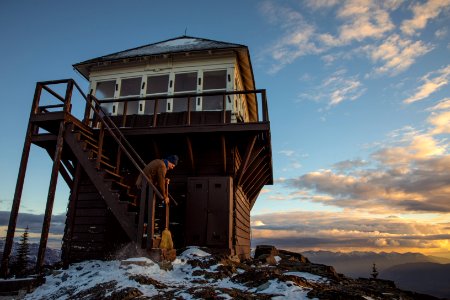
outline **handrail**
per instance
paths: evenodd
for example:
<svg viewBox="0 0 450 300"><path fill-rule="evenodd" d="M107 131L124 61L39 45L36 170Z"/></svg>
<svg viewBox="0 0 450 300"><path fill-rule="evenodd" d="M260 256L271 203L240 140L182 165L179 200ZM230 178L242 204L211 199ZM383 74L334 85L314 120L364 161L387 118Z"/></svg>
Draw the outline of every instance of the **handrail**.
<svg viewBox="0 0 450 300"><path fill-rule="evenodd" d="M138 165L136 161L129 152L119 139L114 133L110 126L106 123L104 119L108 120L119 134L121 139L132 149L133 154L137 157L142 165L145 165L145 163L139 155L134 149L119 129L109 117L103 110L100 105L98 99L94 96L90 94L86 96L78 84L72 79L60 79L62 80L57 80L38 82L38 85L43 88L59 100L61 100L62 97L47 87L47 85L66 84L70 84L74 85L81 95L86 102L88 106L92 108L94 112L98 115L100 120L106 127L106 128L113 138L115 139L119 146L124 152L139 172L146 180L150 184L156 195L161 199L165 199L156 187L155 187L148 176L144 173L142 168ZM90 100L90 99L94 101L98 106L100 110L104 117L102 117ZM70 113L70 105L64 107L65 111ZM56 107L60 107L60 105L47 105L46 108ZM66 100L70 103L70 97ZM38 106L38 103L35 104Z"/></svg>
<svg viewBox="0 0 450 300"><path fill-rule="evenodd" d="M146 96L140 97L141 96L135 97L125 97L114 99L98 100L102 103L127 102L125 101L153 100L166 99L175 98L198 97L202 97L222 95L242 95L263 93L265 94L266 89L256 89L258 90L228 91L216 91L212 92L194 93L179 93L170 95L166 94L167 95Z"/></svg>
<svg viewBox="0 0 450 300"><path fill-rule="evenodd" d="M155 187L148 176L144 173L142 168L140 167L132 156L119 139L114 133L110 126L108 125L104 119L107 119L112 125L121 138L130 148L133 153L139 160L142 165L146 164L128 141L120 130L109 117L102 108L98 100L94 95L88 94L86 100L91 107L95 113L97 113L102 124L106 126L106 128L113 138L118 144L120 148L124 151L127 156L140 173L147 181L151 186L154 191L160 199L165 199L156 187ZM98 107L99 111L103 114L103 116L97 111L95 107L90 100L93 100Z"/></svg>

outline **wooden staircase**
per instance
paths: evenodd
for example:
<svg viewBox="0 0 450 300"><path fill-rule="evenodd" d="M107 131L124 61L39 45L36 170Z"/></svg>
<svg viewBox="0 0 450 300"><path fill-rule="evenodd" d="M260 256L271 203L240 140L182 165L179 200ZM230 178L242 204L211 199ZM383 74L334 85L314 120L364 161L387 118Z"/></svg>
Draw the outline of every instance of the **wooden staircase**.
<svg viewBox="0 0 450 300"><path fill-rule="evenodd" d="M137 197L132 191L132 187L123 183L124 178L116 172L116 167L111 164L111 160L103 154L98 160L98 142L91 128L78 125L72 123L67 125L64 136L64 140L71 150L79 163L104 200L107 206L115 217L132 242L137 241L137 224L138 210Z"/></svg>

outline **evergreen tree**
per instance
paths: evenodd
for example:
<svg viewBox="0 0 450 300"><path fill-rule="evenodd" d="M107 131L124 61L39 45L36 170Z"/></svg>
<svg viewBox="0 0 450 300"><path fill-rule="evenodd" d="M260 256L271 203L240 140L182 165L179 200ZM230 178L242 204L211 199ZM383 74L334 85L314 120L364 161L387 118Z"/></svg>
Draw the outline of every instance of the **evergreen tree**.
<svg viewBox="0 0 450 300"><path fill-rule="evenodd" d="M376 265L377 264L373 263L371 276L372 276L373 279L377 279L377 278L379 274L377 270Z"/></svg>
<svg viewBox="0 0 450 300"><path fill-rule="evenodd" d="M27 226L23 234L22 234L17 255L16 261L13 267L13 272L16 276L17 277L23 276L27 274L28 262L29 249L28 234L29 229L28 226Z"/></svg>

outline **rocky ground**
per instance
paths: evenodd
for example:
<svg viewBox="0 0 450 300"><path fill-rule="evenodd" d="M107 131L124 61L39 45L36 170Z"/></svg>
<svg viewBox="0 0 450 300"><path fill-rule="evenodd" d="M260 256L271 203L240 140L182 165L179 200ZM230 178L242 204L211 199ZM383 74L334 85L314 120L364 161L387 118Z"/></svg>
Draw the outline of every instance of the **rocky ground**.
<svg viewBox="0 0 450 300"><path fill-rule="evenodd" d="M357 299L438 299L431 296L400 290L391 281L372 279L352 279L336 273L333 267L312 263L301 254L277 249L271 246L258 246L252 259L241 261L235 257L208 254L206 249L188 249L173 262L165 262L157 264L147 259L135 259L107 263L96 261L73 265L67 270L50 270L45 284L26 296L26 299L169 299L344 299L348 300Z"/></svg>

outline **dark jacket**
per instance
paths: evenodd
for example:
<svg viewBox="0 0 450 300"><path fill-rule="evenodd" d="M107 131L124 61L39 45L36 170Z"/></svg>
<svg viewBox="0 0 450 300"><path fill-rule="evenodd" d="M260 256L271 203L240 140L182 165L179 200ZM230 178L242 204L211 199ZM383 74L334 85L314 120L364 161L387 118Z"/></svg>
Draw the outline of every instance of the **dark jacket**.
<svg viewBox="0 0 450 300"><path fill-rule="evenodd" d="M143 170L144 174L148 176L152 182L161 193L163 196L166 195L165 181L165 177L167 172L167 168L164 160L160 159L155 159L148 164ZM137 179L136 184L137 188L141 188L143 177L141 173Z"/></svg>

